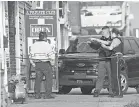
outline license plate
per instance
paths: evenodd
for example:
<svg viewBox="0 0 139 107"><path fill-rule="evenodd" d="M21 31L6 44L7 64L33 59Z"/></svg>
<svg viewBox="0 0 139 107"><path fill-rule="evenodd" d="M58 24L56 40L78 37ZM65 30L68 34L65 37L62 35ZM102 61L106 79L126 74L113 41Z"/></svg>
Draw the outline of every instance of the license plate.
<svg viewBox="0 0 139 107"><path fill-rule="evenodd" d="M77 78L85 78L86 76L86 74L84 73L76 73L73 75Z"/></svg>
<svg viewBox="0 0 139 107"><path fill-rule="evenodd" d="M77 80L77 84L78 83L80 84L84 82L81 80Z"/></svg>

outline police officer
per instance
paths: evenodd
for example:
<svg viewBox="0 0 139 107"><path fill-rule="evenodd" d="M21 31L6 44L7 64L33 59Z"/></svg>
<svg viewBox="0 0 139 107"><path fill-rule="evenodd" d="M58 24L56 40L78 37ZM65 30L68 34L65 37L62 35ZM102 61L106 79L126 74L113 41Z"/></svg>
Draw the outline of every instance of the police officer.
<svg viewBox="0 0 139 107"><path fill-rule="evenodd" d="M113 84L112 87L113 95L110 97L115 97L122 98L123 96L122 90L121 87L120 73L121 69L120 71L120 66L121 60L120 62L119 57L120 56L111 58L111 65L112 71L111 73L112 79L111 83ZM112 56L115 56L119 54L119 55L123 55L121 54L122 50L122 41L120 37L120 33L119 30L118 30L115 28L113 28L112 31L112 42L110 46L105 46L107 45L102 44L102 47L111 51L112 52Z"/></svg>
<svg viewBox="0 0 139 107"><path fill-rule="evenodd" d="M47 37L47 36L46 32L40 32L39 35L39 40L37 41L31 46L30 57L31 58L30 61L33 67L35 67L36 76L34 89L35 93L35 97L36 99L40 99L41 98L40 93L41 82L43 78L44 75L45 77L45 85L44 83L45 88L45 92L44 99L46 99L55 98L51 95L52 91L52 64L54 63L51 61L55 59L50 56L53 55L53 51L50 44L47 41L46 43Z"/></svg>
<svg viewBox="0 0 139 107"><path fill-rule="evenodd" d="M99 61L98 74L97 82L96 83L96 87L94 91L94 97L98 97L102 88L103 88L103 85L106 73L108 74L108 77L109 81L111 81L111 72L110 59L106 59L106 58L104 60L104 57L106 57L110 56L111 54L103 48L101 47L99 50L99 57L102 58L103 58L103 59ZM110 34L111 34L108 26L104 26L102 29L102 37L100 39L92 38L91 37L91 41L95 41L94 40L101 43L102 44L109 45L111 42L111 38ZM112 94L111 83L112 82L109 82L109 92L110 96Z"/></svg>

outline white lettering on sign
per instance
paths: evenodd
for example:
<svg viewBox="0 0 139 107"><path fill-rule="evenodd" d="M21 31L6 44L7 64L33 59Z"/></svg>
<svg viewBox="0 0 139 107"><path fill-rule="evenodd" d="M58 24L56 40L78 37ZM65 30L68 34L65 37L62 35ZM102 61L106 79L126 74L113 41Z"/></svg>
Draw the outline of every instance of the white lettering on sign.
<svg viewBox="0 0 139 107"><path fill-rule="evenodd" d="M38 24L45 24L45 19L40 18L39 20L38 18Z"/></svg>
<svg viewBox="0 0 139 107"><path fill-rule="evenodd" d="M31 24L30 29L30 36L32 36L37 37L39 34L39 32L42 32L40 31L45 32L49 35L47 36L53 36L53 25L51 24L41 24L43 25L37 24Z"/></svg>
<svg viewBox="0 0 139 107"><path fill-rule="evenodd" d="M47 28L32 28L32 32L41 32L39 31L46 32L51 32L49 28L45 27Z"/></svg>
<svg viewBox="0 0 139 107"><path fill-rule="evenodd" d="M45 11L41 10L43 11L39 10L38 11L36 10L30 10L26 12L26 15L56 15L56 12L54 10L50 11L51 10Z"/></svg>

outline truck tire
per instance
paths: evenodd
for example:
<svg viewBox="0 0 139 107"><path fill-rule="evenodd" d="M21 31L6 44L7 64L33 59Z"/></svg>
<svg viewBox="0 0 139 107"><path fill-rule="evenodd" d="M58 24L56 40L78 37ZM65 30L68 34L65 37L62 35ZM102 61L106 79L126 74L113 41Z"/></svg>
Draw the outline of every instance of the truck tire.
<svg viewBox="0 0 139 107"><path fill-rule="evenodd" d="M122 91L124 95L127 91L128 89L128 77L126 72L122 71L120 75L121 77L121 81ZM109 88L106 89L109 91Z"/></svg>
<svg viewBox="0 0 139 107"><path fill-rule="evenodd" d="M128 83L129 85L128 81L128 77L127 72L123 71L122 71L120 75L121 77L121 83L123 94L125 94L127 92L128 88Z"/></svg>
<svg viewBox="0 0 139 107"><path fill-rule="evenodd" d="M61 88L60 88L58 93L61 94L66 94L70 93L70 92L72 89L72 87L68 86L61 86Z"/></svg>
<svg viewBox="0 0 139 107"><path fill-rule="evenodd" d="M137 93L139 94L139 84L136 88Z"/></svg>
<svg viewBox="0 0 139 107"><path fill-rule="evenodd" d="M91 94L91 93L93 89L94 88L89 86L85 86L80 88L82 89L81 90L82 94Z"/></svg>

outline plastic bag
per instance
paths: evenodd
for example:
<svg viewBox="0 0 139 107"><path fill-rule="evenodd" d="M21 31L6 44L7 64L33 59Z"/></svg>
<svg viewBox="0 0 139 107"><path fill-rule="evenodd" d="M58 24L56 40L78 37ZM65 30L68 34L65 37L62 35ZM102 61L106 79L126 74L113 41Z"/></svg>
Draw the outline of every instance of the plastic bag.
<svg viewBox="0 0 139 107"><path fill-rule="evenodd" d="M26 94L26 91L24 87L24 83L21 82L21 83L16 84L15 95L16 100L17 99L21 98L25 98Z"/></svg>

